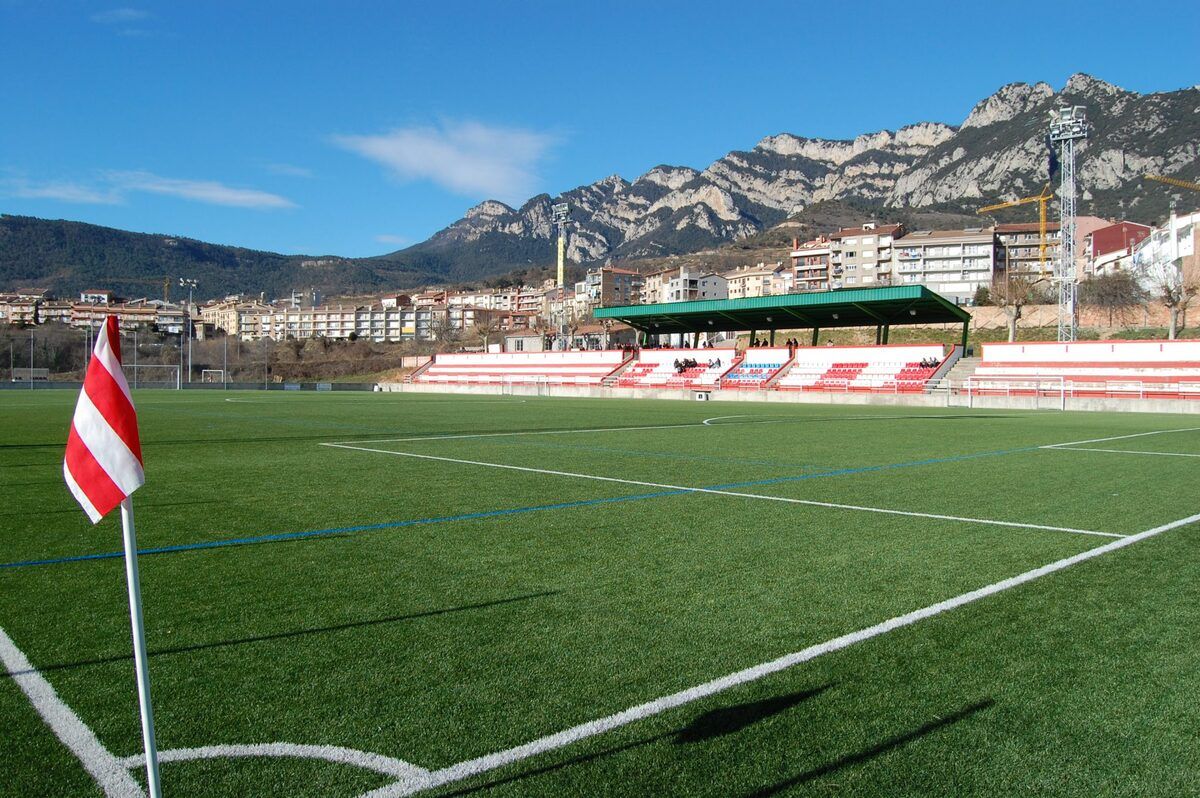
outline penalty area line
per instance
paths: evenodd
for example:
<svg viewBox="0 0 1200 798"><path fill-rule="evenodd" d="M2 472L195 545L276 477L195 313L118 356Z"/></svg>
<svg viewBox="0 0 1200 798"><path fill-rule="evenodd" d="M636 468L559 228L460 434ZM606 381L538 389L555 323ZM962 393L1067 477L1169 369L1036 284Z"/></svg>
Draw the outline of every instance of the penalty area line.
<svg viewBox="0 0 1200 798"><path fill-rule="evenodd" d="M607 732L750 682L756 681L801 664L1008 590L1174 529L1200 521L1199 513L1085 551L1017 575L780 657L635 706L614 714L541 737L530 742L433 771L418 781L404 780L364 794L359 798L398 798L471 777L534 757Z"/></svg>
<svg viewBox="0 0 1200 798"><path fill-rule="evenodd" d="M1156 451L1124 450L1084 447L1062 446L1057 446L1053 447L1048 447L1060 451L1074 451L1142 455L1194 458L1200 458L1200 454L1192 453L1164 452Z"/></svg>
<svg viewBox="0 0 1200 798"><path fill-rule="evenodd" d="M47 680L33 666L4 630L0 627L0 657L10 677L25 694L39 715L56 736L75 756L108 798L144 798L144 792L125 767L99 740L95 734L61 698Z"/></svg>
<svg viewBox="0 0 1200 798"><path fill-rule="evenodd" d="M333 443L321 443L322 446L428 460L557 476L648 487L684 493L708 494L786 503L834 509L940 520L1014 528L1019 528L1061 532L1113 538L1124 538L1121 534L1046 525L881 508L750 493L714 488L685 486L604 476L480 461Z"/></svg>
<svg viewBox="0 0 1200 798"><path fill-rule="evenodd" d="M1093 443L1098 443L1157 435L1170 434L1193 431L1200 431L1200 427L1185 428L1162 430L1108 437L1059 443L1046 445L1038 447L1044 449L1053 449L1078 446Z"/></svg>

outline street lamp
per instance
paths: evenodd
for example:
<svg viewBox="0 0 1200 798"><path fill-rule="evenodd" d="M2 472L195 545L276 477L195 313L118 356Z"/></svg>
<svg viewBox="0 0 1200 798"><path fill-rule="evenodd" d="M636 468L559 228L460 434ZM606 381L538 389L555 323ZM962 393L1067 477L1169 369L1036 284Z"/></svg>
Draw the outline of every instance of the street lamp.
<svg viewBox="0 0 1200 798"><path fill-rule="evenodd" d="M188 303L185 308L186 320L186 330L188 338L188 355L187 359L188 379L189 384L192 380L192 322L191 311L193 291L198 286L198 280L191 278L179 278L179 286L188 288Z"/></svg>

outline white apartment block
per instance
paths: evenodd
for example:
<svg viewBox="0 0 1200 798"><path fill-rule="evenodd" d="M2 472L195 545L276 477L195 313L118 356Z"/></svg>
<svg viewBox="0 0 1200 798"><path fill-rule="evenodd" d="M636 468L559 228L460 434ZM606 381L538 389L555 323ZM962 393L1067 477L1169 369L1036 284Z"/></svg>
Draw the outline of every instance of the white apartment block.
<svg viewBox="0 0 1200 798"><path fill-rule="evenodd" d="M907 234L895 244L892 285L921 284L955 302L961 304L970 303L979 287L990 287L996 267L996 240L993 228L971 228L963 230L918 231Z"/></svg>
<svg viewBox="0 0 1200 798"><path fill-rule="evenodd" d="M728 288L726 279L721 275L686 266L679 266L646 275L643 297L644 303L651 304L728 298Z"/></svg>
<svg viewBox="0 0 1200 798"><path fill-rule="evenodd" d="M727 299L737 299L789 293L792 269L787 269L780 263L772 264L760 263L755 266L739 267L723 275L727 284Z"/></svg>
<svg viewBox="0 0 1200 798"><path fill-rule="evenodd" d="M830 288L853 288L887 286L895 283L892 273L893 243L904 234L904 227L898 224L880 225L874 222L868 222L857 228L844 228L830 236L832 273Z"/></svg>

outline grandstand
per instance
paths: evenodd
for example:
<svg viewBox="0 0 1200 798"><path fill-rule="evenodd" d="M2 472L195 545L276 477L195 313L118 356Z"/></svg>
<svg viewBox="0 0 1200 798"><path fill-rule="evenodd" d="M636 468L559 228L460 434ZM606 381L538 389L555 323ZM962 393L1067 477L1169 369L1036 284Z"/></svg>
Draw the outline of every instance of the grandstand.
<svg viewBox="0 0 1200 798"><path fill-rule="evenodd" d="M643 350L638 353L636 360L629 368L622 372L616 381L617 387L634 388L689 388L713 386L732 365L734 353L728 350L702 349L668 349L664 350ZM694 360L697 365L680 371L675 364L685 360Z"/></svg>
<svg viewBox="0 0 1200 798"><path fill-rule="evenodd" d="M632 355L618 350L579 352L496 353L480 354L437 354L426 367L413 374L413 382L436 384L478 384L482 385L542 383L565 385L599 385L607 377L622 367Z"/></svg>
<svg viewBox="0 0 1200 798"><path fill-rule="evenodd" d="M951 365L961 351L955 346L948 357L942 344L868 347L828 347L797 350L794 363L777 385L780 390L910 393L922 393L929 382L944 366ZM935 361L936 365L922 366Z"/></svg>
<svg viewBox="0 0 1200 798"><path fill-rule="evenodd" d="M720 380L720 387L728 389L749 390L759 390L767 388L771 382L791 361L791 351L786 348L755 348L747 350L744 356L733 369Z"/></svg>
<svg viewBox="0 0 1200 798"><path fill-rule="evenodd" d="M970 381L970 389L978 395L1031 395L1049 390L1060 390L1073 397L1182 399L1200 397L1200 341L1090 341L1064 343L1050 342L983 345L983 358Z"/></svg>

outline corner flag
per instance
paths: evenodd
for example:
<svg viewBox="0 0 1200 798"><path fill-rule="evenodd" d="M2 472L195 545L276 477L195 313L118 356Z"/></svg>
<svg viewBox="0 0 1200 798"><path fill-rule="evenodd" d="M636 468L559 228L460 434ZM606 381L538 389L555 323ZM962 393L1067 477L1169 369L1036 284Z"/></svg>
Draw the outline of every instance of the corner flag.
<svg viewBox="0 0 1200 798"><path fill-rule="evenodd" d="M119 334L116 316L108 316L98 335L72 421L64 461L64 477L70 490L94 524L123 501L145 482L136 414L127 383L121 369Z"/></svg>
<svg viewBox="0 0 1200 798"><path fill-rule="evenodd" d="M131 494L145 482L136 414L129 389L121 368L119 329L116 316L108 315L99 331L69 432L63 467L66 484L94 525L116 507L120 505L140 712L147 767L147 781L151 798L162 798L151 702Z"/></svg>

